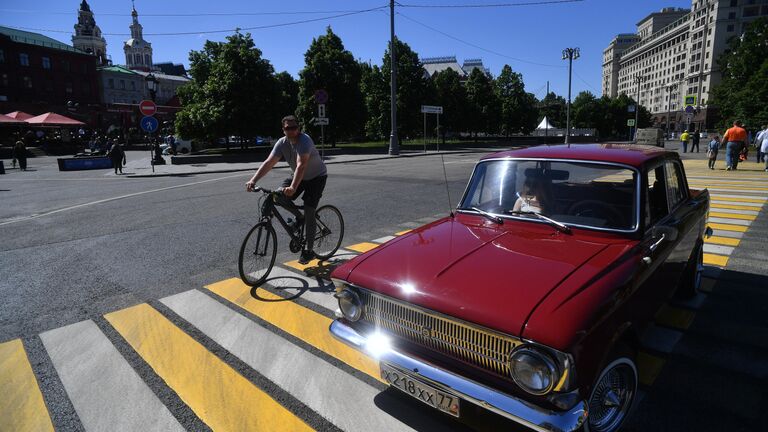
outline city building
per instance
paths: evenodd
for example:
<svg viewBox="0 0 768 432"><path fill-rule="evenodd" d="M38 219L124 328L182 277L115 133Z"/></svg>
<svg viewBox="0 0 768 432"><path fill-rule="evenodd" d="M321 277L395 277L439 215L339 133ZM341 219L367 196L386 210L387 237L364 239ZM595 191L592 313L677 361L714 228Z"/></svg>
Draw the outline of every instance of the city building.
<svg viewBox="0 0 768 432"><path fill-rule="evenodd" d="M78 13L78 23L74 25L75 33L72 37L72 41L74 48L86 53L92 54L96 56L99 65L105 65L108 63L106 46L106 41L102 34L100 29L96 24L94 16L86 0L82 0Z"/></svg>
<svg viewBox="0 0 768 432"><path fill-rule="evenodd" d="M143 39L143 28L138 19L138 14L134 6L131 13L132 17L132 23L130 26L131 38L124 43L124 50L126 61L126 66L130 69L148 72L152 70L153 63L152 58L153 53L151 44Z"/></svg>
<svg viewBox="0 0 768 432"><path fill-rule="evenodd" d="M482 59L465 59L462 65L462 69L468 77L474 69L477 68L486 73L489 77L491 76L490 69L484 67Z"/></svg>
<svg viewBox="0 0 768 432"><path fill-rule="evenodd" d="M144 99L147 92L144 76L137 72L118 65L98 67L99 78L99 82L101 93L101 102L104 104L137 104Z"/></svg>
<svg viewBox="0 0 768 432"><path fill-rule="evenodd" d="M710 90L722 80L716 59L727 49L729 40L742 34L749 22L759 17L768 15L768 0L691 0L691 9L666 8L649 15L637 23L637 30L632 39L625 33L614 38L604 52L602 94L615 97L623 93L632 97L651 112L657 125L666 129L668 123L670 131L680 131L687 128L710 129L714 127L717 117L716 107L709 105Z"/></svg>
<svg viewBox="0 0 768 432"><path fill-rule="evenodd" d="M182 86L191 81L188 77L164 74L159 72L151 72L152 76L158 81L158 88L155 95L155 100L158 105L165 105L178 106L178 99L176 96L177 89ZM151 73L138 70L134 71L141 76L144 81L146 78ZM148 90L145 90L145 98L149 99L151 96Z"/></svg>
<svg viewBox="0 0 768 432"><path fill-rule="evenodd" d="M40 34L0 26L0 112L25 111L36 115L51 111L66 115L91 124L97 121L95 114L91 113L88 107L99 107L99 94L97 74L98 58L94 55L83 52L74 47Z"/></svg>
<svg viewBox="0 0 768 432"><path fill-rule="evenodd" d="M442 57L433 57L420 59L427 75L431 77L435 74L447 69L451 69L455 71L459 74L461 80L464 81L468 78L473 69L478 68L490 77L491 75L489 69L484 67L481 59L466 59L460 66L455 56L444 56Z"/></svg>
<svg viewBox="0 0 768 432"><path fill-rule="evenodd" d="M170 75L182 76L187 77L187 72L183 64L176 64L169 62L165 62L161 63L155 63L153 66L154 70L159 70L162 74Z"/></svg>

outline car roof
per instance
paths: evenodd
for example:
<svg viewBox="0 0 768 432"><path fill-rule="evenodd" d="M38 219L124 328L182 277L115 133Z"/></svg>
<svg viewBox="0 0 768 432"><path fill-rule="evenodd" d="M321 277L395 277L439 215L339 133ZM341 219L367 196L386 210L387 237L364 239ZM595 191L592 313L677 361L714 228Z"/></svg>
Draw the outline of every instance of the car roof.
<svg viewBox="0 0 768 432"><path fill-rule="evenodd" d="M667 151L659 147L626 143L595 143L591 144L576 144L542 145L520 149L498 152L485 156L481 160L504 158L543 159L560 159L589 161L610 162L628 165L638 168L654 159L676 154L675 152Z"/></svg>

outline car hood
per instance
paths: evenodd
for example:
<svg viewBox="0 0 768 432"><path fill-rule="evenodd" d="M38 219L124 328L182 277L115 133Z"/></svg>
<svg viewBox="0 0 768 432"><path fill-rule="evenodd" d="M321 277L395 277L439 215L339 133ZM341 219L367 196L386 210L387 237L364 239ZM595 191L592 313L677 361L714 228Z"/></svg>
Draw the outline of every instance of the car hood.
<svg viewBox="0 0 768 432"><path fill-rule="evenodd" d="M334 276L356 285L442 313L513 335L520 335L524 324L537 305L562 281L583 264L606 247L606 243L580 239L576 234L565 234L548 225L534 222L506 220L502 226L477 216L460 214L453 218L445 218L395 239L361 256L334 272Z"/></svg>

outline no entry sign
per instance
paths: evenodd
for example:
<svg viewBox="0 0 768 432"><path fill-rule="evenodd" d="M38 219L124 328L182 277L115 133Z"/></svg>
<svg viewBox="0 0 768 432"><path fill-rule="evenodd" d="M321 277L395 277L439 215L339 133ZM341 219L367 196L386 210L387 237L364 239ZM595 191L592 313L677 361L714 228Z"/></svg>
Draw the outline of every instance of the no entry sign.
<svg viewBox="0 0 768 432"><path fill-rule="evenodd" d="M153 101L149 100L142 100L139 105L140 112L145 116L152 116L156 113L157 109L156 105Z"/></svg>

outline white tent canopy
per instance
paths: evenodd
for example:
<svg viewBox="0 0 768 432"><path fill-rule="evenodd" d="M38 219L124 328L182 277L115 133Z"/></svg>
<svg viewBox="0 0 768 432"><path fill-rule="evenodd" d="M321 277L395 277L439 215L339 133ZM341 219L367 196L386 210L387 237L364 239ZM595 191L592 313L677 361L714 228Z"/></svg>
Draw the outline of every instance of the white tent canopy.
<svg viewBox="0 0 768 432"><path fill-rule="evenodd" d="M545 116L537 127L536 129L538 130L551 129L556 129L556 127L551 124L548 120L546 116Z"/></svg>

